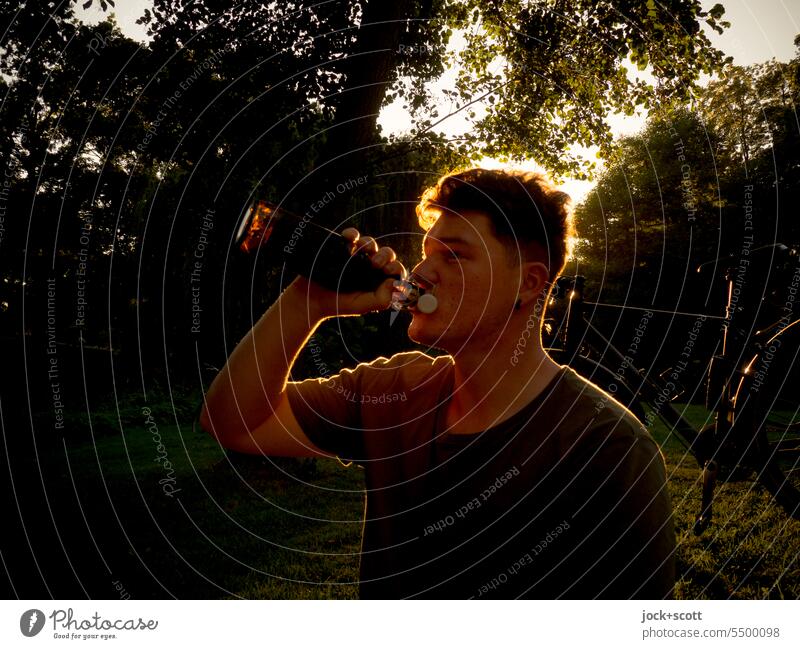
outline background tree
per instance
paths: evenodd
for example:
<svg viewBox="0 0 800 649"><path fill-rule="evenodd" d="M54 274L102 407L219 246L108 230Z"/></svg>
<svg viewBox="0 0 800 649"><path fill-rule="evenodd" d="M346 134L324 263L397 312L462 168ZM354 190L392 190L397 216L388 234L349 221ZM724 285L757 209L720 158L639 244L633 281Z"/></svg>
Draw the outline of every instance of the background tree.
<svg viewBox="0 0 800 649"><path fill-rule="evenodd" d="M600 287L609 299L620 300L627 297L643 305L653 305L665 308L677 307L686 294L685 275L718 249L721 226L719 189L720 176L714 153L718 147L718 135L696 114L684 108L673 108L651 118L641 133L619 139L608 168L601 176L596 187L576 211L580 238L575 247L580 266L590 276L603 279Z"/></svg>
<svg viewBox="0 0 800 649"><path fill-rule="evenodd" d="M729 182L721 191L735 205L742 205L742 187L751 184L754 188L753 207L758 228L757 236L760 244L782 239L797 241L800 234L796 214L800 161L800 137L797 124L797 107L800 100L800 55L785 64L774 60L746 67L728 66L720 79L711 83L698 94L698 110L706 122L711 123L720 134L718 154ZM800 35L794 43L800 48Z"/></svg>
<svg viewBox="0 0 800 649"><path fill-rule="evenodd" d="M653 116L639 134L620 139L608 168L601 176L597 186L575 211L579 238L575 250L576 260L570 270L588 276L588 299L614 307L599 307L594 316L603 331L613 332L613 341L623 349L627 349L645 310L664 311L648 321L647 335L639 346L639 361L643 366L668 367L685 343L685 335L671 335L671 329L683 331L686 316L675 316L670 313L717 313L721 305L719 293L712 291L709 275L697 276L696 269L701 263L720 254L721 237L731 226L719 196L720 170L714 157L718 135L694 113L684 108L675 107Z"/></svg>
<svg viewBox="0 0 800 649"><path fill-rule="evenodd" d="M796 121L799 56L787 63L771 62L745 67L728 66L719 77L697 92L694 108L676 107L654 113L640 133L617 141L607 169L600 177L597 187L576 210L580 239L576 247L577 270L591 278L596 301L628 307L624 309L599 309L597 319L615 333L617 342L625 347L642 314L635 307L662 309L665 313L648 326L647 357L657 365L669 366L683 337L668 335L670 327L683 325L671 312L719 314L724 303L724 289L710 272L699 275L694 270L703 262L730 255L738 261L751 248L780 242L790 246L800 246L800 231L797 217L800 138ZM760 319L777 318L775 306L782 303L781 295L772 295L770 287L789 285L777 260L769 269L749 268L739 281L746 290L739 304L751 301L758 306ZM705 327L708 335L716 334L716 327ZM753 322L738 324L749 329Z"/></svg>
<svg viewBox="0 0 800 649"><path fill-rule="evenodd" d="M580 178L593 168L569 150L573 145L598 146L603 157L610 155L612 139L607 117L614 111L632 115L638 107L654 108L673 101L686 100L699 74L712 72L722 61L722 54L713 48L701 28L703 22L720 33L727 24L722 18L725 9L719 4L704 12L699 2L680 0L661 2L618 1L603 3L557 0L543 3L483 1L474 0L450 4L451 15L465 27L466 45L453 57L459 69L456 96L465 101L484 96L488 103L484 116L477 116L470 143L488 154L520 159L531 156L556 174L570 173ZM640 70L649 69L655 80L651 83L630 73L629 62Z"/></svg>

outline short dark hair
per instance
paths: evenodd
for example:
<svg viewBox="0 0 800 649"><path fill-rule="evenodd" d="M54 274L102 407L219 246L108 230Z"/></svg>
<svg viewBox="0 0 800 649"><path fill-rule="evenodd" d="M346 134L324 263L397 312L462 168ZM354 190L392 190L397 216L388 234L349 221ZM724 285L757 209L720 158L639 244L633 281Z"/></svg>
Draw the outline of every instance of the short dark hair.
<svg viewBox="0 0 800 649"><path fill-rule="evenodd" d="M537 244L544 250L551 283L563 269L570 251L571 242L575 235L572 212L572 204L569 195L559 190L541 173L512 170L492 170L481 168L471 168L446 174L424 192L416 209L418 220L423 229L429 230L443 211L458 212L462 210L472 210L487 214L491 222L495 235L505 246L514 260L529 259L533 252L531 244Z"/></svg>

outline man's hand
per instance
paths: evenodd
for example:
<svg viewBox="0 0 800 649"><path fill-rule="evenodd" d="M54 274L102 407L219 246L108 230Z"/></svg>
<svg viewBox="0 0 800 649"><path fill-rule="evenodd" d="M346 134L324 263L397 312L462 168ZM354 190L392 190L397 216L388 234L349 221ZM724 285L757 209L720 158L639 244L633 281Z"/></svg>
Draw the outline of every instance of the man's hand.
<svg viewBox="0 0 800 649"><path fill-rule="evenodd" d="M404 276L405 270L402 264L398 261L394 250L389 247L379 247L374 239L368 236L361 237L359 232L354 228L347 228L340 233L352 243L351 256L363 252L369 257L373 266L382 270L388 277L375 291L366 292L338 293L325 288L302 277L296 279L294 283L305 291L309 304L309 310L321 319L336 316L359 315L369 312L385 310L390 306L393 289L394 275Z"/></svg>

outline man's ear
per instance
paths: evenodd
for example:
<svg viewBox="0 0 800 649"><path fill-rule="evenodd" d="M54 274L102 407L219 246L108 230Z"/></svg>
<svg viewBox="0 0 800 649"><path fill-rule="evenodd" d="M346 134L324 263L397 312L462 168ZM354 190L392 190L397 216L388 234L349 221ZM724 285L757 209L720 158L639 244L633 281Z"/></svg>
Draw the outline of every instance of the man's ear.
<svg viewBox="0 0 800 649"><path fill-rule="evenodd" d="M521 276L519 295L521 302L521 307L524 311L538 300L546 289L549 278L549 269L542 261L528 261L520 264Z"/></svg>

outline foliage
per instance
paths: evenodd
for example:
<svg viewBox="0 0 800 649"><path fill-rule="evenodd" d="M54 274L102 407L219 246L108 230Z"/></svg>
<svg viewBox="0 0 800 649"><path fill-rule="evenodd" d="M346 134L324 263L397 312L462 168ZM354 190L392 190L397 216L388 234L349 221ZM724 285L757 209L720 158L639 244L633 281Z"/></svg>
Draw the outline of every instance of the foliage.
<svg viewBox="0 0 800 649"><path fill-rule="evenodd" d="M581 271L599 284L596 289L610 299L665 308L676 307L687 292L687 281L694 273L695 268L714 253L722 226L719 195L719 177L715 162L716 136L697 115L685 109L676 108L654 116L640 134L619 140L609 168L602 176L596 188L576 211L580 239L575 246Z"/></svg>
<svg viewBox="0 0 800 649"><path fill-rule="evenodd" d="M592 309L591 319L618 348L632 355L637 366L659 373L675 365L678 358L688 362L681 381L695 402L704 399L704 390L694 390L722 340L720 327L729 288L725 273L734 284L732 325L741 332L763 328L786 316L800 245L800 225L796 214L800 187L800 138L794 110L799 100L796 59L785 64L774 61L747 68L727 68L722 76L697 93L693 107L670 106L653 113L640 133L620 139L594 191L576 209L579 236L574 263L567 270L587 277L587 300L600 305ZM794 253L773 247L780 243L795 249ZM751 251L767 245L757 259Z"/></svg>
<svg viewBox="0 0 800 649"><path fill-rule="evenodd" d="M688 99L699 74L712 72L723 60L700 28L704 23L720 32L726 25L721 4L704 12L697 0L641 3L622 0L607 3L554 1L541 3L462 0L406 1L382 4L371 2L265 4L245 1L233 9L208 2L186 4L173 0L159 0L145 18L154 37L153 48L177 44L206 52L228 46L251 62L262 48L268 47L276 86L290 79L289 88L336 120L328 143L335 152L368 142L375 132L375 118L380 107L398 98L416 118L416 133L426 132L455 110L468 115L473 126L460 143L463 154L487 154L520 159L533 157L556 173L584 174L591 171L569 152L573 144L600 145L602 155L610 152L611 137L606 115L612 110L632 114L637 107L654 107L668 100ZM458 70L455 89L442 91L451 108L446 110L431 82L453 65ZM652 73L653 83L628 73L631 64Z"/></svg>
<svg viewBox="0 0 800 649"><path fill-rule="evenodd" d="M719 276L726 264L703 266L704 273L695 272L704 262L730 257L742 271L736 289L743 291L739 305L758 303L762 325L784 314L775 314L774 290L783 296L791 282L777 258L767 269L748 263L751 249L778 243L800 247L800 223L796 217L800 195L800 134L796 120L796 107L800 101L800 56L786 64L774 61L745 68L728 66L718 78L696 93L692 107L668 106L653 113L641 133L619 139L596 188L576 210L580 239L576 245L577 271L590 279L590 299L627 307L655 308L675 312L721 315L727 289ZM669 366L685 338L682 316L660 315L648 331L641 363ZM615 333L615 340L626 348L642 312L625 308L615 315L602 309L597 319ZM711 346L697 345L712 355L714 338ZM706 325L706 336L716 332Z"/></svg>
<svg viewBox="0 0 800 649"><path fill-rule="evenodd" d="M797 119L797 108L800 103L800 51L794 59L786 63L774 60L746 67L730 66L723 71L721 78L710 83L697 97L697 109L705 122L711 125L719 135L716 154L721 175L721 195L726 204L736 207L742 204L741 187L752 184L754 219L757 225L758 241L763 244L778 241L793 243L800 241L800 226L796 214L796 207L800 198L800 132ZM800 49L800 37L794 41Z"/></svg>
<svg viewBox="0 0 800 649"><path fill-rule="evenodd" d="M555 173L583 177L594 167L580 161L570 149L573 145L599 146L601 157L610 156L612 139L607 119L611 111L632 115L638 107L657 108L669 102L687 100L700 74L713 72L722 61L722 54L713 48L700 26L704 23L719 31L728 24L720 19L725 11L720 4L705 12L698 1L675 0L664 2L615 1L601 3L560 0L533 3L516 0L509 2L469 0L448 5L453 20L461 21L466 31L466 45L454 58L459 70L455 97L466 101L485 96L487 103L485 116L477 117L469 144L476 146L482 143L484 153L516 159L533 158ZM631 64L652 74L653 81L630 71Z"/></svg>

